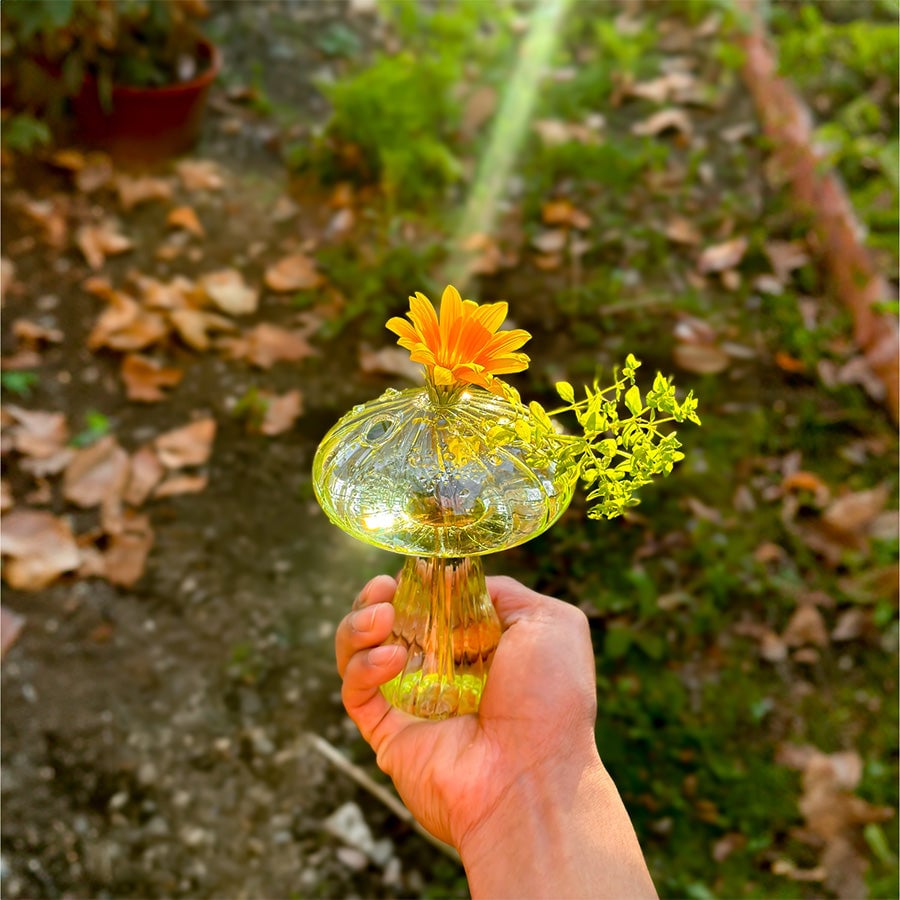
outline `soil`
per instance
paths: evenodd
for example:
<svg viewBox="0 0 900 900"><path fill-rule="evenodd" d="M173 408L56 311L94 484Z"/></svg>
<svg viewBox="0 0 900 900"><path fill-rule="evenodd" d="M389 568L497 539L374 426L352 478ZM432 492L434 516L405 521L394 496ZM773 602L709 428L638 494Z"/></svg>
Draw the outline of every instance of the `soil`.
<svg viewBox="0 0 900 900"><path fill-rule="evenodd" d="M17 277L29 290L6 301L6 323L24 316L64 331L65 341L46 352L28 408L65 411L70 423L80 423L88 409L103 412L119 442L129 450L200 413L212 413L220 426L203 493L156 502L150 511L156 538L146 573L132 591L98 580L65 580L35 595L5 589L4 604L26 618L26 627L3 663L3 888L6 897L197 897L400 896L414 894L440 876L451 885L463 872L308 747L305 735L313 732L345 751L377 779L385 780L343 710L333 653L334 628L367 578L397 568L397 560L347 538L327 523L308 487L312 456L321 437L342 410L383 390L384 379L356 377L355 346L342 358L339 342L320 356L262 374L212 355L175 351L186 378L166 403L149 406L126 401L115 355L87 351L84 341L102 305L79 287L87 272L76 250L56 255L37 242L33 251L16 257ZM262 272L254 256L279 244L297 223L273 223L270 208L288 186L264 120L233 135L222 131L225 86L219 84L197 156L218 161L226 181L226 194L191 199L208 228L201 261L162 263L152 255L165 233L156 203L132 211L127 224L137 250L103 269L115 285L132 268L163 278L238 265L250 278ZM344 13L336 4L242 4L221 4L212 25L235 80L256 60L282 103L310 122L321 115L322 100L309 83L328 66L312 36ZM275 440L249 434L230 412L236 400L260 383L273 390L301 387L306 410L297 427ZM391 841L377 862L323 830L324 820L345 803L357 803L375 837ZM59 188L44 166L18 171L4 198L4 246L28 238L28 226L9 209L8 196L21 187L38 196ZM257 319L288 323L297 310L269 296ZM315 198L309 198L300 222L316 220ZM57 496L52 511L72 513ZM13 349L7 326L3 350Z"/></svg>

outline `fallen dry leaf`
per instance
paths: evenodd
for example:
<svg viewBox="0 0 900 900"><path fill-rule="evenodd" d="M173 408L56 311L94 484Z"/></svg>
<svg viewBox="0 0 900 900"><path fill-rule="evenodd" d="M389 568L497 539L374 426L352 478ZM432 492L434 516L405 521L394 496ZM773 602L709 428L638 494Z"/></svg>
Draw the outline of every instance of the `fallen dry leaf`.
<svg viewBox="0 0 900 900"><path fill-rule="evenodd" d="M258 291L246 284L241 273L235 269L226 269L205 275L200 280L200 285L210 300L224 312L230 315L242 315L255 312L258 305Z"/></svg>
<svg viewBox="0 0 900 900"><path fill-rule="evenodd" d="M296 253L286 257L269 267L265 272L264 281L269 289L278 292L288 292L313 289L321 285L323 280L316 268L315 259L300 253Z"/></svg>
<svg viewBox="0 0 900 900"><path fill-rule="evenodd" d="M555 254L561 252L566 245L568 237L567 232L562 229L554 229L541 232L531 239L531 244L543 254Z"/></svg>
<svg viewBox="0 0 900 900"><path fill-rule="evenodd" d="M122 359L121 374L126 387L127 397L131 400L142 402L157 402L166 398L162 388L175 387L182 379L184 374L182 370L172 367L167 367L145 356L136 354L128 354Z"/></svg>
<svg viewBox="0 0 900 900"><path fill-rule="evenodd" d="M648 81L633 84L626 88L625 92L626 96L641 98L660 104L666 102L685 103L696 102L702 98L702 93L694 76L685 71L675 70L666 73L659 77Z"/></svg>
<svg viewBox="0 0 900 900"><path fill-rule="evenodd" d="M0 479L0 513L6 512L13 508L15 504L15 499L10 484L4 479Z"/></svg>
<svg viewBox="0 0 900 900"><path fill-rule="evenodd" d="M690 119L685 111L677 108L667 108L654 113L646 119L634 124L631 129L632 133L638 136L657 136L670 129L677 131L687 138L691 136L693 130Z"/></svg>
<svg viewBox="0 0 900 900"><path fill-rule="evenodd" d="M784 643L790 647L798 647L809 644L825 647L828 643L828 632L821 614L814 605L802 605L797 608L791 617L782 636Z"/></svg>
<svg viewBox="0 0 900 900"><path fill-rule="evenodd" d="M296 388L282 395L269 397L260 430L264 435L274 436L287 431L292 427L297 418L301 415L303 408L302 394Z"/></svg>
<svg viewBox="0 0 900 900"><path fill-rule="evenodd" d="M229 320L219 315L192 309L181 309L170 313L169 320L185 343L197 350L204 350L208 348L211 341L209 332L225 332L235 330L235 325Z"/></svg>
<svg viewBox="0 0 900 900"><path fill-rule="evenodd" d="M115 507L121 498L129 473L129 458L127 452L119 445L114 436L106 435L91 445L76 452L64 473L63 488L65 498L84 509L103 504Z"/></svg>
<svg viewBox="0 0 900 900"><path fill-rule="evenodd" d="M462 128L463 134L469 137L476 135L479 131L493 116L497 106L498 98L497 90L492 85L480 85L466 99L463 107L462 122Z"/></svg>
<svg viewBox="0 0 900 900"><path fill-rule="evenodd" d="M186 494L198 493L204 490L208 484L208 477L204 475L172 475L160 484L154 492L154 498L159 499Z"/></svg>
<svg viewBox="0 0 900 900"><path fill-rule="evenodd" d="M44 239L51 248L60 249L66 245L68 232L67 217L69 204L67 197L57 195L53 197L40 200L34 200L25 196L15 204L32 221L42 228Z"/></svg>
<svg viewBox="0 0 900 900"><path fill-rule="evenodd" d="M140 448L131 456L128 480L123 495L124 501L133 506L139 506L143 504L163 477L165 473L165 469L151 446L145 446Z"/></svg>
<svg viewBox="0 0 900 900"><path fill-rule="evenodd" d="M176 172L185 188L189 191L218 191L224 187L224 181L217 165L213 161L185 159L176 164Z"/></svg>
<svg viewBox="0 0 900 900"><path fill-rule="evenodd" d="M205 236L205 230L202 225L196 212L191 206L184 205L176 207L169 212L166 222L169 227L183 229L201 238Z"/></svg>
<svg viewBox="0 0 900 900"><path fill-rule="evenodd" d="M803 243L796 241L770 241L765 244L764 249L766 255L769 259L775 274L783 284L792 271L806 265L810 260Z"/></svg>
<svg viewBox="0 0 900 900"><path fill-rule="evenodd" d="M0 258L0 303L4 301L7 290L11 287L15 280L16 267L13 261L4 256Z"/></svg>
<svg viewBox="0 0 900 900"><path fill-rule="evenodd" d="M58 329L45 327L31 321L19 318L13 322L13 332L22 347L36 351L43 343L60 343L64 337L63 333Z"/></svg>
<svg viewBox="0 0 900 900"><path fill-rule="evenodd" d="M3 576L11 587L22 590L31 591L41 590L66 572L78 567L80 560L78 548L68 522L47 512L28 509L17 509L0 518L0 552L10 558L3 566Z"/></svg>
<svg viewBox="0 0 900 900"><path fill-rule="evenodd" d="M803 793L797 805L805 820L806 829L811 833L806 842L822 849L819 867L827 887L839 897L863 897L867 895L864 875L867 863L857 850L860 826L884 821L892 817L895 811L889 807L876 807L853 793L858 786L863 772L863 762L859 754L851 750L826 755L809 746L781 745L776 758L779 763L802 771Z"/></svg>
<svg viewBox="0 0 900 900"><path fill-rule="evenodd" d="M28 410L8 403L3 409L17 422L13 434L13 445L16 450L24 455L40 459L49 458L65 448L69 435L68 427L63 413Z"/></svg>
<svg viewBox="0 0 900 900"><path fill-rule="evenodd" d="M700 243L702 239L700 232L690 220L680 216L673 216L667 223L664 233L668 239L675 243L690 245L695 245Z"/></svg>
<svg viewBox="0 0 900 900"><path fill-rule="evenodd" d="M154 201L165 201L171 199L172 193L171 183L165 179L146 176L135 177L124 174L119 174L116 179L115 184L120 204L126 212L143 203Z"/></svg>
<svg viewBox="0 0 900 900"><path fill-rule="evenodd" d="M835 499L822 514L822 520L829 527L843 534L855 534L865 531L875 520L884 508L888 497L888 489L884 484L872 489L848 493Z"/></svg>
<svg viewBox="0 0 900 900"><path fill-rule="evenodd" d="M749 245L748 238L740 236L718 244L707 247L702 251L698 261L697 268L700 273L705 274L720 272L733 268L740 263Z"/></svg>
<svg viewBox="0 0 900 900"><path fill-rule="evenodd" d="M195 421L185 426L175 429L157 437L154 442L154 446L161 462L166 468L175 469L185 466L202 465L209 459L216 433L216 421L210 418Z"/></svg>
<svg viewBox="0 0 900 900"><path fill-rule="evenodd" d="M126 587L132 587L143 574L148 556L154 541L154 535L148 517L128 511L125 516L120 531L110 537L109 544L105 553L105 576L111 583Z"/></svg>
<svg viewBox="0 0 900 900"><path fill-rule="evenodd" d="M76 170L74 179L77 190L87 194L92 193L107 185L113 179L114 171L112 161L107 154L95 151L86 155L83 160L83 165Z"/></svg>
<svg viewBox="0 0 900 900"><path fill-rule="evenodd" d="M170 330L164 318L157 313L147 310L135 300L122 292L111 290L105 298L108 304L97 320L87 340L88 348L94 350L105 346L120 351L130 351L139 350L164 339Z"/></svg>
<svg viewBox="0 0 900 900"><path fill-rule="evenodd" d="M693 373L702 374L716 374L725 370L730 365L730 356L716 344L695 344L679 343L673 350L673 359L680 368Z"/></svg>
<svg viewBox="0 0 900 900"><path fill-rule="evenodd" d="M97 270L102 267L107 256L120 254L133 248L133 243L129 238L119 232L117 223L109 221L98 224L81 225L76 235L76 243L88 264L92 269Z"/></svg>
<svg viewBox="0 0 900 900"><path fill-rule="evenodd" d="M374 351L364 345L360 350L359 357L359 366L361 371L367 374L397 375L415 382L421 382L423 377L423 370L421 366L411 361L408 352L398 347L382 347Z"/></svg>
<svg viewBox="0 0 900 900"><path fill-rule="evenodd" d="M240 337L223 341L223 346L232 358L245 360L261 368L268 369L280 361L297 361L317 353L302 334L266 323L261 323Z"/></svg>
<svg viewBox="0 0 900 900"><path fill-rule="evenodd" d="M15 643L25 623L25 618L4 607L0 607L0 659L4 656L9 648Z"/></svg>
<svg viewBox="0 0 900 900"><path fill-rule="evenodd" d="M561 225L583 230L588 229L591 224L591 218L585 213L576 207L567 198L546 201L542 206L542 221L548 225Z"/></svg>

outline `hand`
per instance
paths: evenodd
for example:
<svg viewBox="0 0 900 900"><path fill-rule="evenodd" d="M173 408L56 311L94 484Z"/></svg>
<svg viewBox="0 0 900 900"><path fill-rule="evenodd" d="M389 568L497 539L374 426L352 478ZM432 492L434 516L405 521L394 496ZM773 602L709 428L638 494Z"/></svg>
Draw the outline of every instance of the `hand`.
<svg viewBox="0 0 900 900"><path fill-rule="evenodd" d="M336 651L344 705L415 818L437 837L459 848L473 896L560 897L656 897L655 891L627 813L612 782L601 763L594 738L596 699L594 659L587 618L575 607L531 591L510 578L487 578L488 588L504 630L494 656L478 714L435 721L422 720L390 706L378 689L401 671L407 652L397 645L379 646L391 634L395 580L381 575L366 585L336 633Z"/></svg>
<svg viewBox="0 0 900 900"><path fill-rule="evenodd" d="M523 774L558 765L561 756L580 759L585 764L599 764L593 734L596 705L594 662L587 620L576 607L536 593L508 578L488 578L489 591L505 631L494 657L479 713L435 722L421 720L390 706L377 688L401 671L407 652L397 645L377 646L389 636L395 613L390 603L397 585L389 576L380 576L366 585L349 616L339 626L336 637L338 668L345 680L342 695L348 713L377 754L378 765L392 777L405 804L421 823L439 838L460 848L468 834L494 811Z"/></svg>

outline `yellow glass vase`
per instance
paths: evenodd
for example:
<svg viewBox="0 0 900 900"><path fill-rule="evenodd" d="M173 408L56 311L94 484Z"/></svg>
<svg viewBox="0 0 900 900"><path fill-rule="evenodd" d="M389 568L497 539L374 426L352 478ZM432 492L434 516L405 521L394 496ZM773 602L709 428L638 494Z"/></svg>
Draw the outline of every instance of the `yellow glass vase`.
<svg viewBox="0 0 900 900"><path fill-rule="evenodd" d="M523 413L503 398L478 388L456 386L445 389L429 384L399 392L391 388L377 399L354 408L329 431L318 448L313 467L313 485L319 502L331 521L352 536L372 545L406 555L394 602L396 613L391 642L402 644L409 652L405 669L382 690L392 704L422 718L443 718L477 711L501 628L486 587L480 556L516 546L549 528L569 505L574 487L572 475L563 473L551 454L514 434L499 441L488 434L498 425L513 426Z"/></svg>

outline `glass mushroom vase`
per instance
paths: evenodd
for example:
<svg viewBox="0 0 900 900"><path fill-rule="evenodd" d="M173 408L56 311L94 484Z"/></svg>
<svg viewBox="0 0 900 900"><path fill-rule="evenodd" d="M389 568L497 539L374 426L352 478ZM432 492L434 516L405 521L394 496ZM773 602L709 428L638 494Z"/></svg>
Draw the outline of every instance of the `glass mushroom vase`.
<svg viewBox="0 0 900 900"><path fill-rule="evenodd" d="M390 391L345 415L323 439L314 461L313 480L318 500L332 522L363 542L406 555L394 602L396 613L391 640L408 650L407 666L382 691L393 705L423 718L443 718L477 711L501 628L487 591L480 556L519 545L547 529L568 506L574 486L571 473L565 475L551 455L517 436L510 427L521 415L506 398L469 385L436 386L429 380L425 387ZM491 436L499 431L506 435L501 441Z"/></svg>

